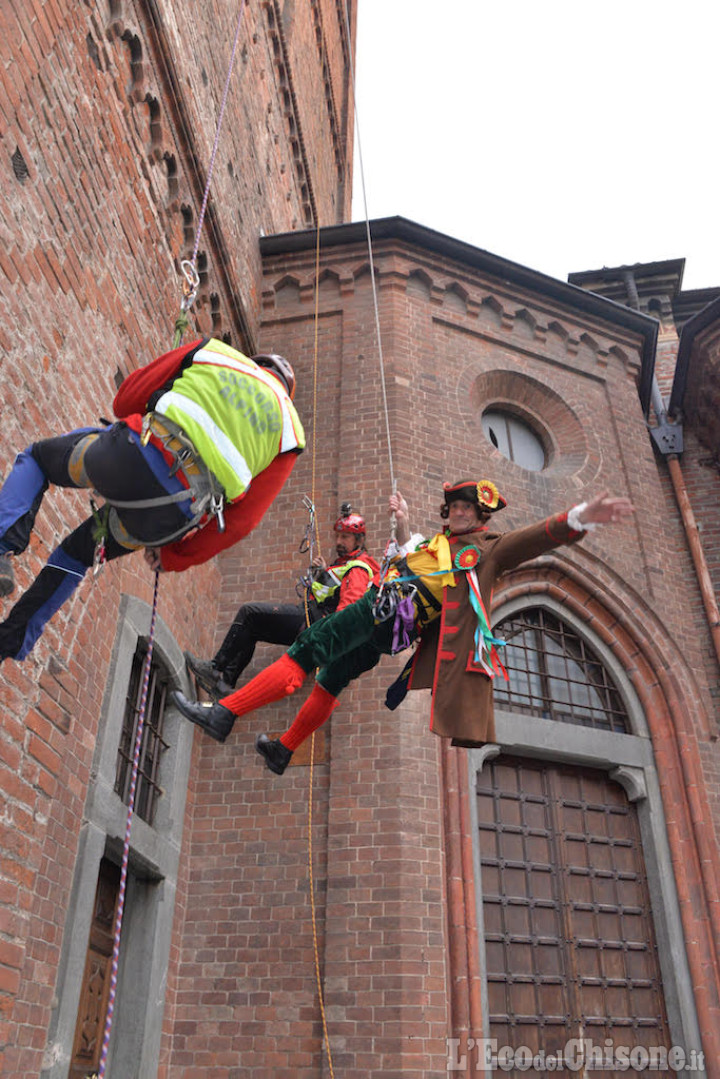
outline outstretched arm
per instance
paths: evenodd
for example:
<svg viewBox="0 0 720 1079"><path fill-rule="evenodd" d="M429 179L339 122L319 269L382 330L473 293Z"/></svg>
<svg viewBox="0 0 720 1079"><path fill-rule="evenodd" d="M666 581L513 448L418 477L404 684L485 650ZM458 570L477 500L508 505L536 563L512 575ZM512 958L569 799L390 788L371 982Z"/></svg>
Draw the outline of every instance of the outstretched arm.
<svg viewBox="0 0 720 1079"><path fill-rule="evenodd" d="M557 514L542 522L502 534L495 545L494 554L500 571L505 571L562 545L575 543L596 526L621 522L634 513L634 508L629 499L609 496L606 490L588 502L574 506L569 512Z"/></svg>
<svg viewBox="0 0 720 1079"><path fill-rule="evenodd" d="M578 515L579 522L584 525L593 524L605 524L621 522L634 513L634 507L627 497L610 497L607 489L583 506Z"/></svg>

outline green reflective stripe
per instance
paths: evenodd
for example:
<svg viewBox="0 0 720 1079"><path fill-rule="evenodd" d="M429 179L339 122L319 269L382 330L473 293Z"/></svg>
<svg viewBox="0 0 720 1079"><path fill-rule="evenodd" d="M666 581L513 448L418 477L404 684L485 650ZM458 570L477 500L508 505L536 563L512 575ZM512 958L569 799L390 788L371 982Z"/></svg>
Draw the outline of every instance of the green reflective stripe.
<svg viewBox="0 0 720 1079"><path fill-rule="evenodd" d="M340 566L334 566L324 572L324 577L312 583L311 588L313 595L318 602L323 602L335 593L341 585L343 577L353 568L363 568L368 573L371 581L375 573L368 564L361 560L354 559ZM331 580L327 580L328 576Z"/></svg>
<svg viewBox="0 0 720 1079"><path fill-rule="evenodd" d="M312 582L311 589L312 593L317 602L322 603L335 593L341 584L341 580L331 571L323 571L323 576L319 579Z"/></svg>

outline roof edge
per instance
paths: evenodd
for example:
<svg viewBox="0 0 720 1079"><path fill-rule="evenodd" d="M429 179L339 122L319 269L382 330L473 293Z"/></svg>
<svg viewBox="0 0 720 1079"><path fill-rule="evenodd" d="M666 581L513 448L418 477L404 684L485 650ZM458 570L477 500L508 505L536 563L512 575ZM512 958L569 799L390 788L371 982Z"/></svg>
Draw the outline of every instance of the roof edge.
<svg viewBox="0 0 720 1079"><path fill-rule="evenodd" d="M582 288L511 261L400 216L323 227L319 231L319 248L324 249L367 241L369 232L371 241L396 239L415 244L483 271L517 285L534 290L641 335L644 341L641 360L640 396L645 416L649 413L659 323L648 315ZM318 243L318 231L311 229L260 237L260 254L266 256L315 249Z"/></svg>
<svg viewBox="0 0 720 1079"><path fill-rule="evenodd" d="M668 413L672 416L678 414L682 409L687 385L688 371L694 343L697 336L715 322L720 320L720 297L717 297L699 311L684 324L680 336L676 361L675 372L668 409Z"/></svg>

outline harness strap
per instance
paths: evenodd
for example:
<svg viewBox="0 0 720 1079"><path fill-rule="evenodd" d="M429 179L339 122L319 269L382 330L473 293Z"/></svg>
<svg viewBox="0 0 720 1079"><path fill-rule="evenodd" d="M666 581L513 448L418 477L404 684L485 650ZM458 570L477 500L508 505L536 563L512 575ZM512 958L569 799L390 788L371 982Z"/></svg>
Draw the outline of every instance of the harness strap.
<svg viewBox="0 0 720 1079"><path fill-rule="evenodd" d="M104 498L104 502L112 507L126 509L142 509L155 507L190 500L197 501L191 489L184 489L173 494L168 494L147 499L127 501L112 500L101 495L96 491L92 492L99 498ZM211 497L208 492L207 499Z"/></svg>
<svg viewBox="0 0 720 1079"><path fill-rule="evenodd" d="M401 558L396 562L400 568L403 576L411 577L414 585L420 595L427 605L437 612L441 611L442 607L441 603L433 594L418 576L412 573L405 558ZM421 621L423 621L422 612L418 612Z"/></svg>
<svg viewBox="0 0 720 1079"><path fill-rule="evenodd" d="M187 534L196 524L196 520L190 520L177 530L151 542L140 540L130 534L121 522L116 510L111 508L108 521L109 529L114 538L123 546L133 550L149 546L158 547L163 546Z"/></svg>

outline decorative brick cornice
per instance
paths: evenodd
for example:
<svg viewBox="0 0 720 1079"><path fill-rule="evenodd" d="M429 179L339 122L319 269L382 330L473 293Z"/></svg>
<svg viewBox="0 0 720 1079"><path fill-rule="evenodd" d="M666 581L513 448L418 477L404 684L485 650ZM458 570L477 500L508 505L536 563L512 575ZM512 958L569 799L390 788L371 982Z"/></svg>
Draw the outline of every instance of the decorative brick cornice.
<svg viewBox="0 0 720 1079"><path fill-rule="evenodd" d="M149 115L146 151L148 161L156 164L164 160L168 171L168 205L157 204L158 211L178 227L184 201L198 209L202 203L207 176L200 164L201 156L177 72L173 54L156 0L136 0L132 3L121 0L111 0L109 17L105 29L107 40L122 43L128 51L132 83L126 95L131 108L143 103L147 106ZM248 348L252 337L246 313L231 273L231 259L211 196L207 204L205 219L212 264L229 318L241 347ZM196 304L211 303L207 287L208 273L203 271ZM188 228L186 221L184 230L186 251L178 253L178 260L191 254L194 229ZM208 255L203 251L198 258L199 269L207 268ZM219 334L221 318L215 293L215 323Z"/></svg>
<svg viewBox="0 0 720 1079"><path fill-rule="evenodd" d="M322 8L318 0L311 0L311 7L315 27L316 39L322 72L324 90L338 179L344 183L347 179L347 162L345 152L345 141L343 136L336 106L331 73L328 61L328 54L323 25ZM341 26L340 38L342 42L346 61L349 63L346 47L346 34L343 20Z"/></svg>
<svg viewBox="0 0 720 1079"><path fill-rule="evenodd" d="M282 21L282 15L278 0L263 0L262 7L266 14L268 33L274 54L275 68L285 106L283 113L288 140L293 156L293 161L301 195L301 204L305 226L312 226L318 222L317 206L310 171L306 144L300 119L297 99Z"/></svg>

